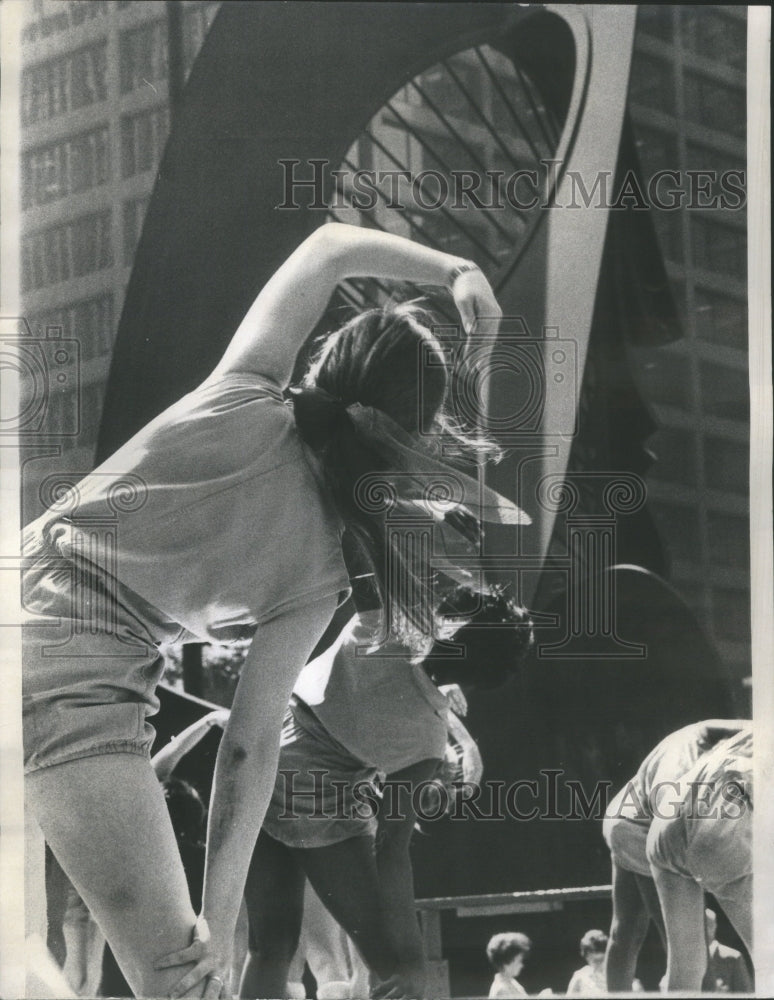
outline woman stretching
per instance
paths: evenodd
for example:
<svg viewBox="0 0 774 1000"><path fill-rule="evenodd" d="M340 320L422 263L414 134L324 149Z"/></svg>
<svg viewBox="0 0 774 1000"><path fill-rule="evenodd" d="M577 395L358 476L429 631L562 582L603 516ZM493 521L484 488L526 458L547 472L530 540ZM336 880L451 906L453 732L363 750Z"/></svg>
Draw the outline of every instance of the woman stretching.
<svg viewBox="0 0 774 1000"><path fill-rule="evenodd" d="M389 573L417 585L388 594L384 511L358 501L354 487L365 473L395 472L395 488L420 497L439 472L456 477L461 505L483 519L519 524L528 520L516 507L429 453L416 432L447 427L444 404L449 376L440 346L410 308L368 311L331 336L292 403L284 399L298 350L321 317L337 284L348 277L369 276L449 287L466 328L501 315L490 286L474 264L387 234L332 223L321 227L296 250L262 289L215 370L203 384L165 411L28 527L25 536L24 606L31 617L25 629L24 678L26 800L54 854L99 924L137 996L219 996L224 987L238 910L255 840L273 789L281 727L293 684L349 585L341 547L345 529L371 567L382 602L390 600L390 615L427 629L426 616L406 595L423 587L399 552L392 552ZM163 668L158 643L185 639L225 640L254 635L216 762L201 920L195 918L162 792L148 759L154 731L146 719L158 709L155 690ZM483 447L457 436L456 444L475 458Z"/></svg>
<svg viewBox="0 0 774 1000"><path fill-rule="evenodd" d="M354 616L331 648L302 669L284 721L276 786L253 855L245 892L250 930L249 953L240 988L241 997L288 997L288 971L298 943L302 922L305 877L355 944L380 984L377 995L387 995L394 974L412 997L424 995L423 945L416 915L409 848L421 792L430 786L447 749L447 732L471 740L428 673L442 685L495 686L518 670L532 639L531 623L523 610L501 595L477 595L460 589L441 611L464 613L470 620L460 628L458 614L453 639L455 651L436 644L423 662L412 661L410 652L397 641L367 652L374 631L368 612ZM377 772L387 776L381 798L375 787Z"/></svg>

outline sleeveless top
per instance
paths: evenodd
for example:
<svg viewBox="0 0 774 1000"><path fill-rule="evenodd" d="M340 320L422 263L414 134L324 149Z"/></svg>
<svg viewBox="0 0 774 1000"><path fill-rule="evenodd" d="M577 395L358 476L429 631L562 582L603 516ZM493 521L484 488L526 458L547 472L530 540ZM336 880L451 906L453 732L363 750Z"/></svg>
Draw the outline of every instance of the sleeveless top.
<svg viewBox="0 0 774 1000"><path fill-rule="evenodd" d="M295 685L294 694L308 706L330 735L360 761L389 774L426 759L442 759L446 750L448 703L429 678L421 665L410 662L410 653L394 644L374 652L366 652L373 639L373 634L356 615L331 648L304 668Z"/></svg>
<svg viewBox="0 0 774 1000"><path fill-rule="evenodd" d="M292 405L284 400L279 385L264 376L246 373L213 376L163 412L99 467L53 503L45 513L25 529L23 552L34 552L42 536L63 558L95 564L200 640L226 641L249 637L261 623L289 609L347 590L349 583L340 545L342 526L322 482L315 458L297 434Z"/></svg>

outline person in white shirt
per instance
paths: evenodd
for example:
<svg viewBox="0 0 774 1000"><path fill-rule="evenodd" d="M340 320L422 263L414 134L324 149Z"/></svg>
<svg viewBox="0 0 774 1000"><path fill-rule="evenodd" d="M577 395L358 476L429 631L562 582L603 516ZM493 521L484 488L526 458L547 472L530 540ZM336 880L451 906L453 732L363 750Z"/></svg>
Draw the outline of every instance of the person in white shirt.
<svg viewBox="0 0 774 1000"><path fill-rule="evenodd" d="M491 938L487 946L487 956L495 974L488 995L491 1000L506 1000L527 996L526 991L518 980L532 947L532 941L524 934L517 931L497 934Z"/></svg>
<svg viewBox="0 0 774 1000"><path fill-rule="evenodd" d="M580 954L587 963L583 968L576 970L571 978L567 990L567 995L598 997L607 994L607 987L604 964L609 935L600 930L589 930L582 938L580 944Z"/></svg>

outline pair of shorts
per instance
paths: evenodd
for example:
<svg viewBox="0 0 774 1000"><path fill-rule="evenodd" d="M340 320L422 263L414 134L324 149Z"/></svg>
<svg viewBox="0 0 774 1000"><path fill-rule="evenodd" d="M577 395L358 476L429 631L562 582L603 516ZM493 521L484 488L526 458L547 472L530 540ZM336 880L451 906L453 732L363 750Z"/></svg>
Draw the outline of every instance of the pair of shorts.
<svg viewBox="0 0 774 1000"><path fill-rule="evenodd" d="M155 691L165 665L157 644L177 640L185 630L92 564L65 559L41 534L25 552L22 592L24 619L22 630L24 752L25 770L29 772L79 758L117 752L128 752L148 757L156 733L146 719L158 711L159 703Z"/></svg>
<svg viewBox="0 0 774 1000"><path fill-rule="evenodd" d="M646 845L648 833L648 825L622 816L606 816L603 822L603 835L611 854L611 860L620 868L650 878L651 874L646 854Z"/></svg>
<svg viewBox="0 0 774 1000"><path fill-rule="evenodd" d="M378 803L377 769L359 760L331 736L309 707L300 699L293 696L286 712L281 738L278 772L271 801L264 820L263 830L273 838L289 847L298 848L322 847L357 836L376 836Z"/></svg>
<svg viewBox="0 0 774 1000"><path fill-rule="evenodd" d="M686 816L684 811L671 819L654 819L649 832L646 849L651 868L665 870L700 883L705 890L721 897L725 894L726 887L752 879L752 808L747 808L738 815Z"/></svg>

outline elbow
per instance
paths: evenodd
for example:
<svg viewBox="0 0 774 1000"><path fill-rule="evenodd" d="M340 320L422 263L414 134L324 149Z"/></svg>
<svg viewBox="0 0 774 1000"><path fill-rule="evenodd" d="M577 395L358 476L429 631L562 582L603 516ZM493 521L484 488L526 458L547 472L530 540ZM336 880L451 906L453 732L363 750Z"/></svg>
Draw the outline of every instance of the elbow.
<svg viewBox="0 0 774 1000"><path fill-rule="evenodd" d="M279 751L278 742L264 740L251 734L243 738L238 734L230 735L225 733L219 748L218 761L219 765L233 772L242 769L247 765L253 769L259 761L262 764L271 759L272 753L278 755Z"/></svg>
<svg viewBox="0 0 774 1000"><path fill-rule="evenodd" d="M309 238L307 243L313 265L317 267L327 267L338 273L343 274L346 268L346 261L352 242L353 227L348 225L336 222L329 222L320 226Z"/></svg>

